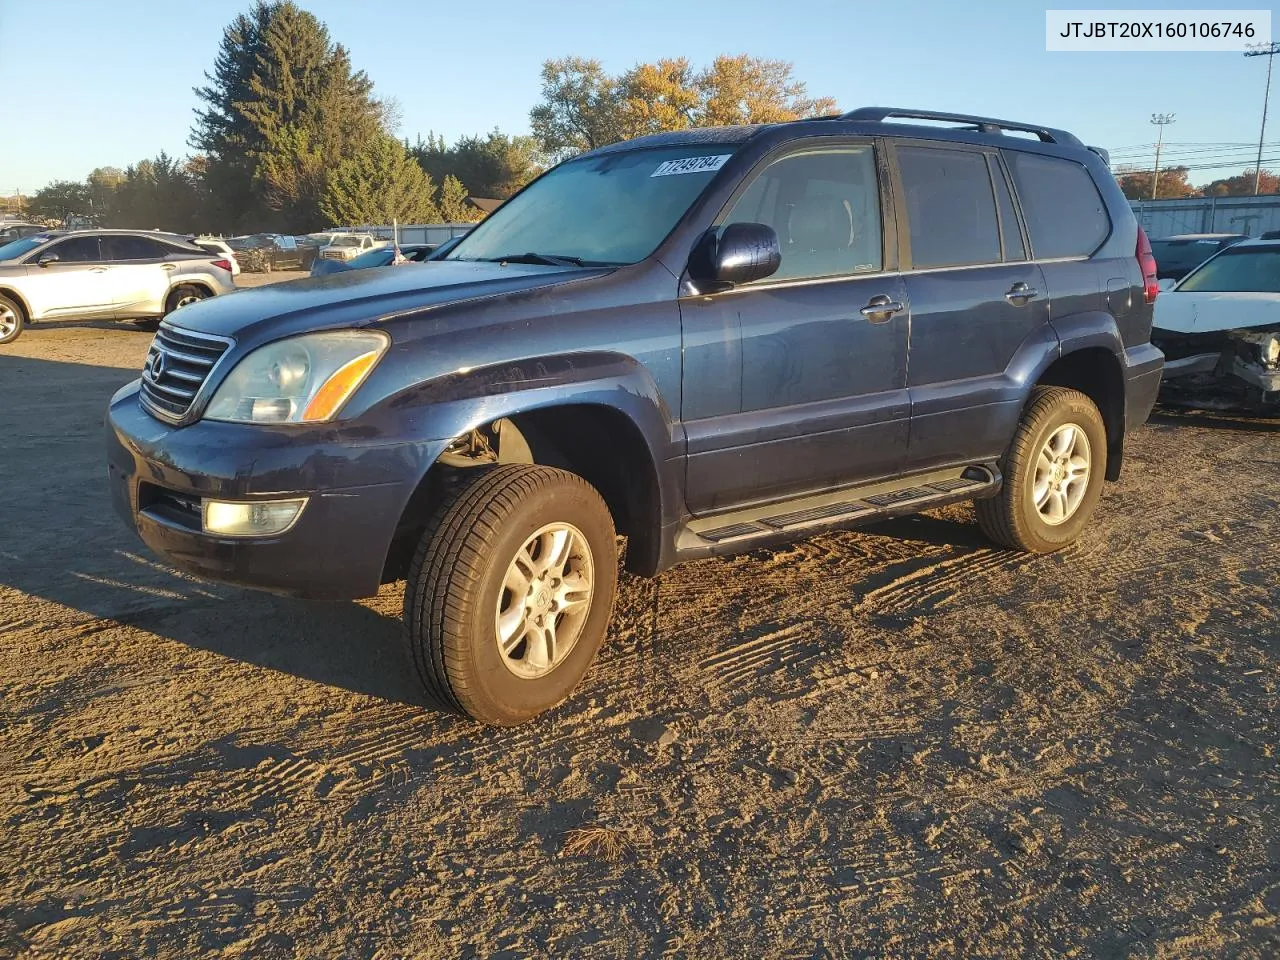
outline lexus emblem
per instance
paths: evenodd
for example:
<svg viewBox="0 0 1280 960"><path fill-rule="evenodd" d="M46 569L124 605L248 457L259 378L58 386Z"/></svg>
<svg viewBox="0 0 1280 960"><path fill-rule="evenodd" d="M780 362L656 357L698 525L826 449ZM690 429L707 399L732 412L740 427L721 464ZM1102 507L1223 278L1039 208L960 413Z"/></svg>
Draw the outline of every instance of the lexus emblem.
<svg viewBox="0 0 1280 960"><path fill-rule="evenodd" d="M149 371L153 381L158 381L164 372L165 366L165 358L163 352L157 351L153 355L149 363Z"/></svg>

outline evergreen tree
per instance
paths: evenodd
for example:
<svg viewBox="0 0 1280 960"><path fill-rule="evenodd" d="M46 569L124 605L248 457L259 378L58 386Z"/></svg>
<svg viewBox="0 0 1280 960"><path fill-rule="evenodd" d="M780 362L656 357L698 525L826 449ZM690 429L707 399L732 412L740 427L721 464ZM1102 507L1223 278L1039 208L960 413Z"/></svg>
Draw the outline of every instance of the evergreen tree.
<svg viewBox="0 0 1280 960"><path fill-rule="evenodd" d="M440 218L445 222L452 223L472 221L478 219L478 210L468 202L468 191L461 181L452 175L447 175L441 185L438 205Z"/></svg>
<svg viewBox="0 0 1280 960"><path fill-rule="evenodd" d="M542 170L542 160L536 139L529 136L508 136L495 129L485 136L462 137L450 148L441 137L433 133L410 149L414 157L434 181L441 182L449 175L455 176L466 185L471 195L490 198L506 199L534 178Z"/></svg>
<svg viewBox="0 0 1280 960"><path fill-rule="evenodd" d="M363 150L339 163L329 176L320 203L320 211L327 223L333 225L389 224L396 218L402 223L428 223L438 221L440 213L434 200L435 188L429 177L396 139L384 135L371 139Z"/></svg>
<svg viewBox="0 0 1280 960"><path fill-rule="evenodd" d="M331 167L354 155L382 130L384 106L372 96L372 83L364 72L353 70L347 49L333 42L324 24L289 0L261 0L246 14L240 15L227 27L208 84L195 92L205 106L198 110L191 144L206 154L209 191L220 201L212 216L224 228L272 226L281 230L303 231L312 227L320 216L319 205Z"/></svg>

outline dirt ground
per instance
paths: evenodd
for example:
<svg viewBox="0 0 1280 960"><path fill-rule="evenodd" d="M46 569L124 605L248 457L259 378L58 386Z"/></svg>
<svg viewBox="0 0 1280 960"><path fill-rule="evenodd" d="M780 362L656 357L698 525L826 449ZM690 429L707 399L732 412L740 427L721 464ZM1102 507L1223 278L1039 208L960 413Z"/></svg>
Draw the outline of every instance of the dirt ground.
<svg viewBox="0 0 1280 960"><path fill-rule="evenodd" d="M399 644L400 585L363 604L311 605L195 581L164 568L123 527L107 506L100 420L109 395L138 370L150 337L124 324L46 324L0 353L0 957L43 957L1010 957L1273 957L1280 954L1280 779L1276 761L1280 698L1280 422L1166 411L1132 437L1123 482L1109 486L1091 533L1067 552L1038 558L989 548L965 506L744 556L691 563L652 581L624 581L614 630L580 692L549 716L516 730L486 729L423 707Z"/></svg>

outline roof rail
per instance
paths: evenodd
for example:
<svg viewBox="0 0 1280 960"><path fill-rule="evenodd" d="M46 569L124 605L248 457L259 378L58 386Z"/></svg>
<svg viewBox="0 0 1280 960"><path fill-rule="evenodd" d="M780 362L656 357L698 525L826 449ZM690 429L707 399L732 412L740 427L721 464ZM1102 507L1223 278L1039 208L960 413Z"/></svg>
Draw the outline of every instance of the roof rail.
<svg viewBox="0 0 1280 960"><path fill-rule="evenodd" d="M863 107L842 114L840 119L867 122L882 122L888 118L917 119L951 122L972 126L978 131L984 133L1001 134L1008 130L1033 133L1043 142L1083 147L1082 142L1071 133L1053 128L971 115L935 111L885 107Z"/></svg>

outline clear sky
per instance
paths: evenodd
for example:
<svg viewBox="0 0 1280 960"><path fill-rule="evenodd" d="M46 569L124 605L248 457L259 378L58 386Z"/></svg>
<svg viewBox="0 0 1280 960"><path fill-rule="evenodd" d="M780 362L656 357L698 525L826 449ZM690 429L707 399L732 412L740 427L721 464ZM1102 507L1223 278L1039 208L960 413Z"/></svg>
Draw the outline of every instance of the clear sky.
<svg viewBox="0 0 1280 960"><path fill-rule="evenodd" d="M996 0L979 5L943 0L870 4L844 0L702 0L698 2L588 2L374 3L363 0L299 0L319 17L375 82L377 94L397 99L404 115L398 134L411 139L432 130L452 139L498 127L508 133L528 132L528 112L538 98L541 61L572 54L597 57L615 73L641 61L684 55L700 66L719 53L741 53L789 60L812 94L835 96L840 106L899 105L977 113L1062 127L1115 152L1115 162L1150 160L1157 130L1149 122L1152 112L1175 113L1177 122L1166 128L1166 157L1172 162L1227 162L1232 173L1252 162L1258 138L1266 60L1233 53L1046 53L1044 4ZM224 25L249 4L205 0L0 0L0 194L30 193L52 179L80 179L97 165L123 166L162 151L184 155L196 100L192 91L212 64ZM1273 167L1280 167L1279 115L1266 135ZM1165 7L1214 8L1210 0L1179 4ZM1222 174L1196 168L1193 183Z"/></svg>

